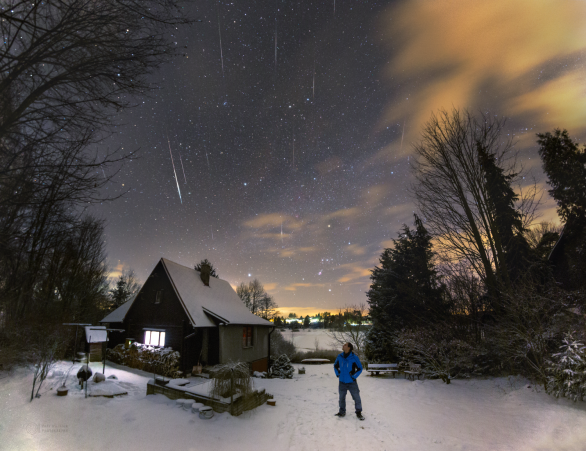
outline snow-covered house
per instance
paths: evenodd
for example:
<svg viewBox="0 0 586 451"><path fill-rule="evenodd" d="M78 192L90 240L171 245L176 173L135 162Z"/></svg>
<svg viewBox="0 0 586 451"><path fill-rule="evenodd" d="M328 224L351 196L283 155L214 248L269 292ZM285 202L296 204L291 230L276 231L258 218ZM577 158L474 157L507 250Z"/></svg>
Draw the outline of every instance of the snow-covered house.
<svg viewBox="0 0 586 451"><path fill-rule="evenodd" d="M162 257L137 295L101 320L100 324L106 324L110 327L125 329L125 333L110 337L108 347L113 347L127 339L133 339L137 342L157 346L171 347L181 353L183 371L188 371L199 362L206 366L238 360L250 363L252 371L268 371L269 333L274 327L272 323L255 315L250 312L227 281L209 276L209 267L203 266L200 272Z"/></svg>

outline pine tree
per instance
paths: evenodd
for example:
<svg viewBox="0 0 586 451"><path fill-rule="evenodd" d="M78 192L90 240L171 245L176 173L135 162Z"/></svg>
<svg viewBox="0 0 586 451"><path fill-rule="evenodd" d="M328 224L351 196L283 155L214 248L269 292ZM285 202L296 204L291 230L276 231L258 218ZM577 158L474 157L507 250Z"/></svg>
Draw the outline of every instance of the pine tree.
<svg viewBox="0 0 586 451"><path fill-rule="evenodd" d="M271 366L271 373L273 377L277 377L282 379L286 378L291 379L294 373L294 368L291 363L289 358L286 354L282 354Z"/></svg>
<svg viewBox="0 0 586 451"><path fill-rule="evenodd" d="M538 134L539 153L543 162L543 168L548 177L548 182L551 187L549 192L558 204L558 212L565 224L563 235L563 243L561 247L563 256L561 260L556 262L556 277L568 288L576 288L586 286L586 280L583 276L586 271L586 210L586 147L580 147L570 139L567 130L556 129L553 133Z"/></svg>
<svg viewBox="0 0 586 451"><path fill-rule="evenodd" d="M515 207L515 202L520 198L511 187L512 180L519 174L513 173L505 174L503 169L497 165L495 154L490 152L478 143L477 146L478 157L483 173L487 204L490 210L488 216L494 223L495 227L491 228L494 232L494 241L496 248L497 277L506 284L515 280L526 267L531 255L531 249L524 236L525 230L523 226L522 215Z"/></svg>
<svg viewBox="0 0 586 451"><path fill-rule="evenodd" d="M201 272L201 267L204 265L208 265L210 268L210 276L212 277L219 278L219 276L217 273L216 269L210 261L206 258L194 265L194 269L197 271Z"/></svg>
<svg viewBox="0 0 586 451"><path fill-rule="evenodd" d="M425 228L419 217L415 214L415 230L411 230L405 224L398 239L393 241L395 247L385 249L380 258L380 267L375 267L372 271L370 288L367 295L373 325L367 336L366 354L369 359L385 360L393 357L391 346L393 335L405 328L410 328L441 319L448 313L449 308L444 295L445 289L433 264L434 254L431 243L432 238Z"/></svg>
<svg viewBox="0 0 586 451"><path fill-rule="evenodd" d="M581 148L571 140L566 129L562 131L555 129L553 135L548 132L544 134L538 134L539 153L543 162L543 168L548 177L548 182L552 189L548 191L558 204L558 213L566 223L570 223L578 231L582 232L586 222L586 148Z"/></svg>
<svg viewBox="0 0 586 451"><path fill-rule="evenodd" d="M112 300L113 308L117 308L123 304L127 301L130 295L127 284L126 280L121 275L116 283L116 287L111 290L111 296Z"/></svg>
<svg viewBox="0 0 586 451"><path fill-rule="evenodd" d="M141 284L137 282L136 276L133 270L125 270L119 277L114 288L110 292L112 309L117 308L126 302L141 289Z"/></svg>
<svg viewBox="0 0 586 451"><path fill-rule="evenodd" d="M565 334L561 348L561 352L552 355L552 360L548 362L546 370L548 373L546 389L547 393L556 397L567 397L575 401L579 400L582 401L586 390L586 358L584 345L573 338L572 334Z"/></svg>

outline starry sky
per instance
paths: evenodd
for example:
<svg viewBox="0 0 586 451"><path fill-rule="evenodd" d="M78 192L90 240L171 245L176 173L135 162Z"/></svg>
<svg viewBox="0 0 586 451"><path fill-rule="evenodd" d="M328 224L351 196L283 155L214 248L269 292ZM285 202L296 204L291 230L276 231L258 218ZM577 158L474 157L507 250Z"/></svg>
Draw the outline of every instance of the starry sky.
<svg viewBox="0 0 586 451"><path fill-rule="evenodd" d="M403 224L413 225L414 204L409 194L412 147L433 110L456 107L508 117L507 133L515 137L520 161L528 177L533 176L541 188L547 189L537 152L535 133L566 127L574 139L583 141L586 122L586 3L578 1L519 0L385 1L253 1L234 2L202 0L193 3L190 15L202 21L173 31L171 38L182 55L153 74L154 91L149 97L134 99L139 106L117 115L114 135L102 144L102 150L118 148L139 153L117 173L104 195L125 194L121 199L92 207L92 214L105 219L108 259L114 276L131 267L143 281L162 257L190 266L206 257L233 286L258 277L284 313L311 314L366 302L370 273L383 249L390 246ZM554 201L544 194L540 220L557 220Z"/></svg>

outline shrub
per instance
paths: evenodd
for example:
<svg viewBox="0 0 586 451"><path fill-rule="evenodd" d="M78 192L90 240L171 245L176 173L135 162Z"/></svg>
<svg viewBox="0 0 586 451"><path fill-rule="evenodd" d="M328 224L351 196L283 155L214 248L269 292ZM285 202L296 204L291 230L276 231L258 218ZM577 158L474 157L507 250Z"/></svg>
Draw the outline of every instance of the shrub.
<svg viewBox="0 0 586 451"><path fill-rule="evenodd" d="M239 393L246 396L252 393L252 381L248 365L243 362L229 362L225 364L216 365L211 369L210 374L213 379L212 384L212 388L210 394L213 397L219 397L228 398L232 395Z"/></svg>
<svg viewBox="0 0 586 451"><path fill-rule="evenodd" d="M473 355L473 347L465 341L450 336L438 330L416 329L418 330L403 330L395 340L395 345L403 354L403 363L417 362L422 365L421 371L426 377L442 379L448 385L451 379L468 376L474 370Z"/></svg>
<svg viewBox="0 0 586 451"><path fill-rule="evenodd" d="M285 339L280 331L276 330L270 335L270 352L271 358L275 359L284 354L291 360L295 354L295 347L293 343Z"/></svg>
<svg viewBox="0 0 586 451"><path fill-rule="evenodd" d="M179 374L180 353L170 348L163 348L150 346L137 343L133 343L128 349L122 344L117 345L112 349L107 349L107 358L115 363L169 377L177 377Z"/></svg>

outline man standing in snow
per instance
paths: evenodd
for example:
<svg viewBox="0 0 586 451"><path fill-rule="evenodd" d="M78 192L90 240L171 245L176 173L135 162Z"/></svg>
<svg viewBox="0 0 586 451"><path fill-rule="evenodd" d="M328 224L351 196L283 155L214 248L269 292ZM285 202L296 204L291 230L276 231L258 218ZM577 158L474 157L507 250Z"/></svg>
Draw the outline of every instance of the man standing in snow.
<svg viewBox="0 0 586 451"><path fill-rule="evenodd" d="M363 420L360 393L356 379L361 373L363 369L360 361L357 355L353 353L353 346L350 342L343 345L343 352L337 356L334 366L335 373L339 380L339 412L335 415L339 417L344 417L346 412L346 395L349 390L354 401L357 419Z"/></svg>

